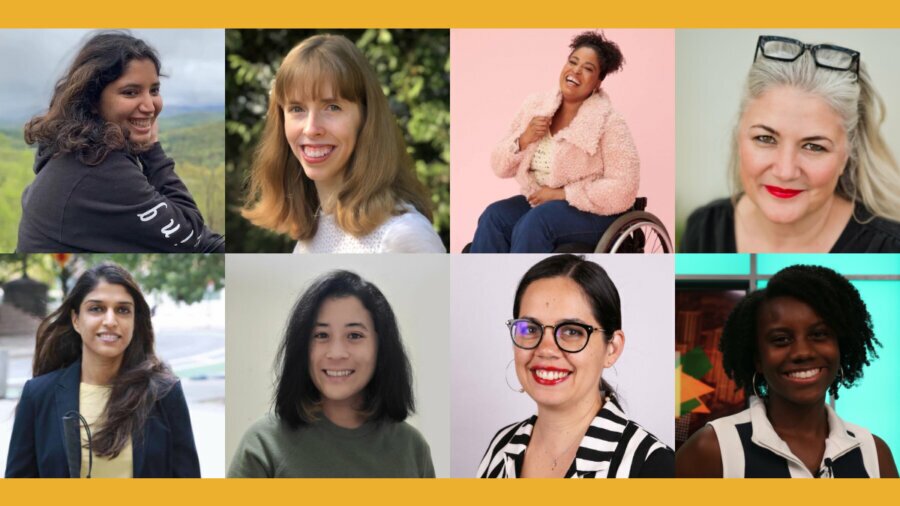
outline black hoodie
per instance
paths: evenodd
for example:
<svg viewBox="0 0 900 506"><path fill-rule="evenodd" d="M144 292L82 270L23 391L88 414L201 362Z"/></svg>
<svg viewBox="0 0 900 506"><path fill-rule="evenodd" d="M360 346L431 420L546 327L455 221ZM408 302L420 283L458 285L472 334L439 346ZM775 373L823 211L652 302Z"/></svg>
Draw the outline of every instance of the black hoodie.
<svg viewBox="0 0 900 506"><path fill-rule="evenodd" d="M174 161L166 156L160 144L156 143L147 151L135 156L122 150L110 152L102 163L91 167L82 163L70 152L53 158L40 148L35 159L35 180L25 190L22 197L23 214L19 225L17 252L24 253L79 252L123 253L155 252L194 253L224 252L224 238L208 229L191 195L174 171Z"/></svg>

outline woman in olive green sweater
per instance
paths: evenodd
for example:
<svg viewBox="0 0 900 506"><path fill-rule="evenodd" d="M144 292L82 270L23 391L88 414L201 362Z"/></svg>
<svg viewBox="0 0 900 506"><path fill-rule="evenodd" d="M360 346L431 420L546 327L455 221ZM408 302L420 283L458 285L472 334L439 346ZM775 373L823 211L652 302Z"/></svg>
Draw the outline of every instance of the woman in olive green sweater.
<svg viewBox="0 0 900 506"><path fill-rule="evenodd" d="M428 444L417 430L403 420L414 411L411 369L402 344L393 310L377 287L349 271L334 271L315 281L294 306L277 359L278 375L273 414L255 423L244 435L228 472L228 477L435 477Z"/></svg>

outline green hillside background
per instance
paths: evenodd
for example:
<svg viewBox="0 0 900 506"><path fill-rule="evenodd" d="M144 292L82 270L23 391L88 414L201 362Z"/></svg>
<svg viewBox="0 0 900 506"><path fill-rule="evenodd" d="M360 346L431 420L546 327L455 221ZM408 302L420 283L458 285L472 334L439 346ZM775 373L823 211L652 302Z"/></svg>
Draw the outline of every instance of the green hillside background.
<svg viewBox="0 0 900 506"><path fill-rule="evenodd" d="M176 172L191 192L209 227L218 232L223 232L225 223L225 195L224 120L222 112L183 112L173 117L160 117L160 141L168 156L176 161ZM0 128L0 254L15 251L18 225L21 215L21 195L24 189L33 179L34 148L28 146L23 140L21 129Z"/></svg>

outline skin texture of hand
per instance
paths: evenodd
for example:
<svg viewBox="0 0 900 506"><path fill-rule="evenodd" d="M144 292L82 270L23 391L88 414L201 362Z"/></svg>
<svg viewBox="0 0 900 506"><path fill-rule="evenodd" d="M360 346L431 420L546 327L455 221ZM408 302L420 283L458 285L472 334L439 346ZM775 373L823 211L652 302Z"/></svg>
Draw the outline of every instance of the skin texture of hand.
<svg viewBox="0 0 900 506"><path fill-rule="evenodd" d="M152 124L151 129L151 138L150 143L151 145L159 141L159 123L158 118L155 118Z"/></svg>
<svg viewBox="0 0 900 506"><path fill-rule="evenodd" d="M536 116L530 121L528 126L525 131L519 138L519 149L523 150L533 143L543 138L548 133L552 119L550 116Z"/></svg>
<svg viewBox="0 0 900 506"><path fill-rule="evenodd" d="M565 200L565 191L561 188L557 188L541 187L539 190L528 197L528 201L531 206L535 207L546 202L554 200Z"/></svg>

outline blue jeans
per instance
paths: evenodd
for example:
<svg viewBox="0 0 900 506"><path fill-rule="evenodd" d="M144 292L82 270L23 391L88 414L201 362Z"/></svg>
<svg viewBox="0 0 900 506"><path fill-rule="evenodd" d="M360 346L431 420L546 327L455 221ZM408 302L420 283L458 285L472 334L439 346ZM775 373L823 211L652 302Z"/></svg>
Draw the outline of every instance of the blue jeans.
<svg viewBox="0 0 900 506"><path fill-rule="evenodd" d="M475 253L549 253L561 244L572 243L584 243L595 245L607 228L619 215L603 216L581 211L562 200L549 201L532 208L524 196L519 195L490 204L480 216L470 252Z"/></svg>

